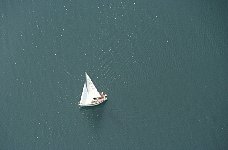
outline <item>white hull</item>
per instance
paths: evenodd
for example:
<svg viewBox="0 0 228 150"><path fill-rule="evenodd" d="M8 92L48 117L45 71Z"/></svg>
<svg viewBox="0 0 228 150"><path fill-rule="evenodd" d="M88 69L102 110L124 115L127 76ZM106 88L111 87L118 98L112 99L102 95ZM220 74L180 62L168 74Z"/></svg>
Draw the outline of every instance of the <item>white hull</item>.
<svg viewBox="0 0 228 150"><path fill-rule="evenodd" d="M77 104L81 107L87 107L96 106L105 102L106 100L107 102L107 98L103 98L104 99L100 99L98 102L98 100L93 102L94 103L86 104L79 104L81 103Z"/></svg>

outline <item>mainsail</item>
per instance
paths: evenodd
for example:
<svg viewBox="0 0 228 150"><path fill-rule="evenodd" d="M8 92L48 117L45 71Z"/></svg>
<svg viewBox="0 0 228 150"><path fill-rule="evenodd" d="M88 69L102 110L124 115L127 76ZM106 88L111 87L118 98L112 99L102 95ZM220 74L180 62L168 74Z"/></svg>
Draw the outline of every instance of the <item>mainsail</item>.
<svg viewBox="0 0 228 150"><path fill-rule="evenodd" d="M88 75L89 74L85 73L86 77L86 86L89 94L91 98L96 98L101 96L99 92L98 93L97 89L93 83L91 79Z"/></svg>
<svg viewBox="0 0 228 150"><path fill-rule="evenodd" d="M85 73L86 77L86 83L85 81L81 97L80 104L91 104L93 100L93 98L96 98L101 96L97 90L91 79L88 75L89 74Z"/></svg>

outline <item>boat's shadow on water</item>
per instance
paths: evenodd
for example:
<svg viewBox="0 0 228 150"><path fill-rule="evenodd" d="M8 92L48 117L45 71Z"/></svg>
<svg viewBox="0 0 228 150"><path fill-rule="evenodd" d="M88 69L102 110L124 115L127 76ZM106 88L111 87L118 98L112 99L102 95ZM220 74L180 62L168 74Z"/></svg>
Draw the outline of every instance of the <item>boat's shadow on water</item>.
<svg viewBox="0 0 228 150"><path fill-rule="evenodd" d="M81 107L80 110L81 113L85 119L86 120L88 121L88 125L90 130L93 134L99 134L99 130L101 130L103 125L105 109L106 109L106 105L104 104L107 102L103 102L102 104L96 106L90 107Z"/></svg>

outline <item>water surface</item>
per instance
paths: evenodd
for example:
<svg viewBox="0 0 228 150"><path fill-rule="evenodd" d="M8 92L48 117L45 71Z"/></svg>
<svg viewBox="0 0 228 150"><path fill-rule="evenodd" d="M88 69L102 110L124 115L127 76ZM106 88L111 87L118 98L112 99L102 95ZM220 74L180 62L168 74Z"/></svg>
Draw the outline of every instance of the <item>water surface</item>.
<svg viewBox="0 0 228 150"><path fill-rule="evenodd" d="M228 149L227 143L228 123L227 113L228 99L228 72L227 68L228 30L227 13L228 5L226 1L185 1L181 0L167 1L142 0L138 1L126 1L112 0L106 1L70 0L12 1L0 0L0 124L0 149L7 150L52 149L56 150L73 149L147 149L162 150L166 149L223 150ZM77 105L83 88L85 71L90 75L99 91L104 91L108 93L108 101L104 104L97 107L86 109L80 109Z"/></svg>

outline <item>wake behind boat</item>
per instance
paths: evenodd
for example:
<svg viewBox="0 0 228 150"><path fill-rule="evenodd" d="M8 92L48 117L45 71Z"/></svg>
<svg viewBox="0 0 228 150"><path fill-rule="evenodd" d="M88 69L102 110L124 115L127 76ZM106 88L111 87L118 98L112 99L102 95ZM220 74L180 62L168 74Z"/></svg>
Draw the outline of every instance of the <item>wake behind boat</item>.
<svg viewBox="0 0 228 150"><path fill-rule="evenodd" d="M83 90L82 92L81 99L78 105L82 107L91 106L95 106L100 104L106 101L107 99L107 94L103 93L104 92L99 93L96 88L91 79L88 75L89 74L85 73L86 78L86 82L84 84Z"/></svg>

